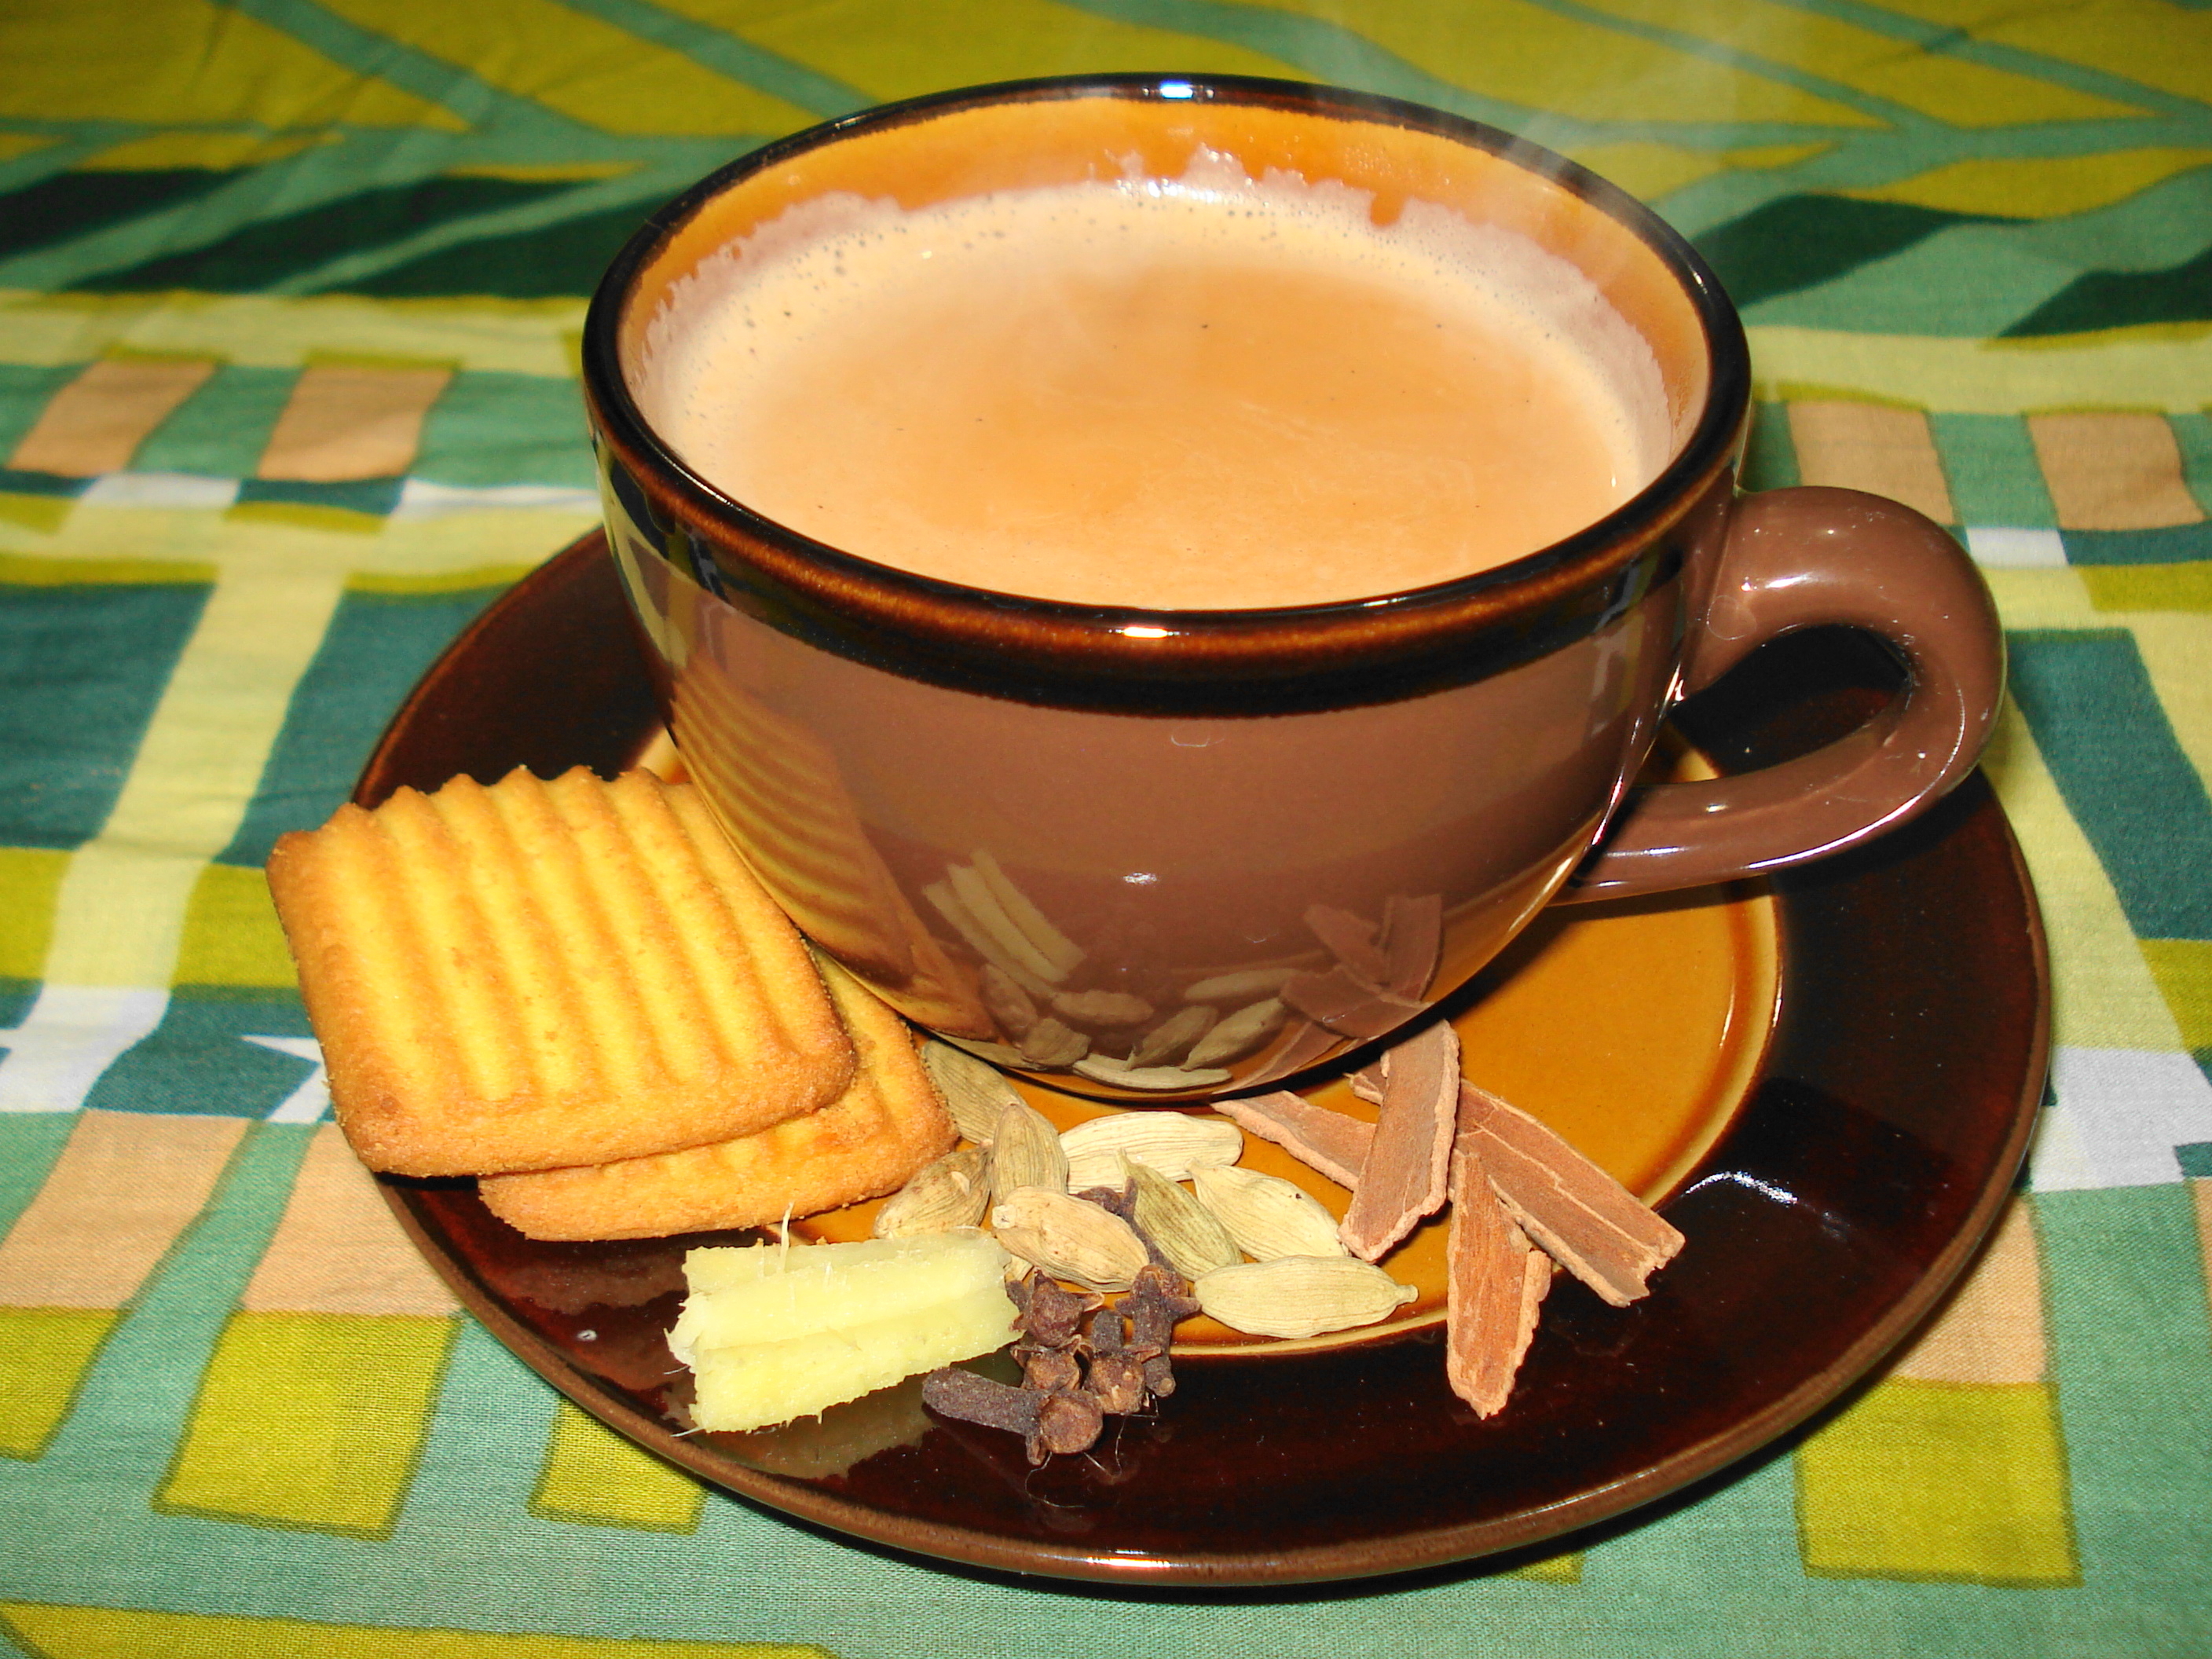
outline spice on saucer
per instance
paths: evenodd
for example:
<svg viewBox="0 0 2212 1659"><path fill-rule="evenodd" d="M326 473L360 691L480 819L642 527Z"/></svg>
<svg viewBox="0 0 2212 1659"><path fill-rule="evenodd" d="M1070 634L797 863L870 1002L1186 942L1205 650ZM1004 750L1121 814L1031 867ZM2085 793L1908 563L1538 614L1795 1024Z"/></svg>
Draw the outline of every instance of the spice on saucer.
<svg viewBox="0 0 2212 1659"><path fill-rule="evenodd" d="M1385 1057L1382 1095L1375 1134L1339 1232L1352 1254L1374 1262L1445 1200L1449 1156L1457 1119L1460 1082L1460 1048L1456 1031L1440 1020L1390 1049Z"/></svg>
<svg viewBox="0 0 2212 1659"><path fill-rule="evenodd" d="M1374 1125L1313 1103L1293 1092L1280 1090L1268 1094L1216 1102L1215 1109L1250 1133L1280 1146L1295 1158L1348 1190L1355 1186L1374 1137Z"/></svg>
<svg viewBox="0 0 2212 1659"><path fill-rule="evenodd" d="M1504 1407L1528 1346L1557 1262L1610 1304L1621 1307L1647 1294L1649 1277L1683 1248L1682 1234L1546 1124L1459 1076L1455 1052L1448 1072L1455 1133L1449 1143L1446 1371L1455 1390L1486 1418ZM1350 1243L1363 1191L1379 1212L1385 1191L1400 1194L1395 1214L1422 1198L1423 1157L1435 1144L1411 1132L1425 1106L1427 1130L1435 1132L1437 1066L1415 1047L1425 1040L1441 1048L1442 1040L1425 1031L1350 1077L1354 1093L1382 1107L1387 1125L1393 1091L1418 1107L1399 1119L1395 1170L1377 1161L1386 1131L1285 1091L1218 1103L1217 1109L1249 1133L1272 1142L1356 1194L1343 1234Z"/></svg>
<svg viewBox="0 0 2212 1659"><path fill-rule="evenodd" d="M1285 1255L1218 1269L1194 1280L1193 1290L1203 1311L1221 1322L1250 1334L1284 1338L1305 1338L1376 1323L1417 1297L1419 1292L1368 1262L1341 1254L1331 1255Z"/></svg>
<svg viewBox="0 0 2212 1659"><path fill-rule="evenodd" d="M1448 1248L1446 1376L1455 1392L1486 1419L1504 1407L1536 1325L1540 1304L1549 1288L1553 1269L1495 1197L1477 1147L1477 1133L1463 1129L1454 1145L1450 1182L1451 1214Z"/></svg>
<svg viewBox="0 0 2212 1659"><path fill-rule="evenodd" d="M1130 1290L1110 1304L1096 1295L1079 1295L1035 1273L1008 1286L1019 1310L1014 1352L1024 1370L1021 1386L1003 1383L953 1365L927 1376L921 1393L925 1405L944 1417L1023 1435L1029 1462L1040 1465L1053 1455L1085 1451L1097 1441L1107 1416L1133 1416L1175 1389L1167 1354L1173 1326L1200 1309L1179 1275L1152 1264L1137 1273Z"/></svg>
<svg viewBox="0 0 2212 1659"><path fill-rule="evenodd" d="M1480 1145L1482 1166L1507 1212L1543 1249L1607 1303L1622 1307L1646 1294L1649 1275L1673 1258L1684 1244L1683 1235L1549 1127L1494 1095L1462 1081L1460 1111L1463 1138Z"/></svg>

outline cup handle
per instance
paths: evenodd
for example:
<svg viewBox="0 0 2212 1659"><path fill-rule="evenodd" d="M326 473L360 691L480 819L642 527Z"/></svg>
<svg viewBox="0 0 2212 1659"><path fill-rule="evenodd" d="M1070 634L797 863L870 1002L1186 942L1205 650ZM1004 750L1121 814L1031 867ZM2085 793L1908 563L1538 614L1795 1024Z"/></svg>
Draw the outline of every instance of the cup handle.
<svg viewBox="0 0 2212 1659"><path fill-rule="evenodd" d="M1632 791L1616 812L1597 850L1557 897L1562 902L1632 896L1699 885L1796 865L1853 847L1906 821L1960 782L1974 766L1995 721L2003 683L2002 635L1988 590L1972 563L1949 533L1911 508L1879 496L1843 489L1799 486L1746 496L1735 505L1702 627L1692 625L1680 694L1704 690L1764 642L1799 629L1841 623L1877 635L1903 658L1908 674L1904 693L1864 726L1826 747L1782 764L1710 782L1664 784Z"/></svg>

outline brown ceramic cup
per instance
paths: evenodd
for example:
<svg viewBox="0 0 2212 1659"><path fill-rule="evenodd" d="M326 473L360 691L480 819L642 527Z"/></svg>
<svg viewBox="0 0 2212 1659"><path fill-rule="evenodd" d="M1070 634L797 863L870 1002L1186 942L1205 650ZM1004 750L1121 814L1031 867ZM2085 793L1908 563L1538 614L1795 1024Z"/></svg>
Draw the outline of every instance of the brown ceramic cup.
<svg viewBox="0 0 2212 1659"><path fill-rule="evenodd" d="M611 540L681 754L756 872L807 933L917 1022L995 1060L1102 1099L1175 1101L1283 1078L1395 1027L1465 982L1551 900L1652 894L1784 867L1858 844L1912 816L1964 778L1983 747L2001 693L2001 638L1984 584L1948 533L1898 503L1838 489L1737 493L1752 382L1741 325L1696 252L1646 209L1577 166L1491 129L1420 107L1331 90L1250 80L1122 76L981 88L868 112L769 146L709 178L656 216L614 263L590 310L583 361ZM1414 198L1516 231L1582 270L1656 358L1672 458L1632 500L1567 538L1462 580L1344 603L1212 612L1107 609L963 588L854 556L770 521L690 469L640 412L649 331L676 284L708 257L795 205L836 191L921 206L967 195L1139 173L1178 177L1202 144L1256 177L1275 167L1372 191L1379 220ZM1865 629L1891 647L1906 670L1902 695L1857 733L1790 763L1726 780L1631 789L1668 708L1783 632L1829 623Z"/></svg>

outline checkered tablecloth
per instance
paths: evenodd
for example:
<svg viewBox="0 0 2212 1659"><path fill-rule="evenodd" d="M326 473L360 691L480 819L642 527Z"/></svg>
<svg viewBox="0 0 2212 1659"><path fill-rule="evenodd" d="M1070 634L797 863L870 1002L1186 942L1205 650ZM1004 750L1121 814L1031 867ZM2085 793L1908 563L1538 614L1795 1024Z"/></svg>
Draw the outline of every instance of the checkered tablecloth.
<svg viewBox="0 0 2212 1659"><path fill-rule="evenodd" d="M2212 801L2212 12L2191 0L0 0L0 1643L32 1655L876 1656L2201 1654L2211 1650ZM1746 312L1759 380L1749 482L1846 483L1894 495L1956 528L1989 576L2009 635L2012 690L1987 767L2025 847L2050 927L2058 1048L2030 1179L1963 1296L1875 1382L1806 1434L1688 1496L1536 1563L1304 1595L1123 1600L960 1573L840 1542L695 1485L579 1414L464 1316L406 1246L329 1124L320 1067L258 869L276 835L329 814L408 686L486 601L595 520L574 366L584 294L648 208L761 140L884 99L1014 76L1124 69L1244 72L1352 84L1491 120L1577 156L1649 200L1703 247Z"/></svg>

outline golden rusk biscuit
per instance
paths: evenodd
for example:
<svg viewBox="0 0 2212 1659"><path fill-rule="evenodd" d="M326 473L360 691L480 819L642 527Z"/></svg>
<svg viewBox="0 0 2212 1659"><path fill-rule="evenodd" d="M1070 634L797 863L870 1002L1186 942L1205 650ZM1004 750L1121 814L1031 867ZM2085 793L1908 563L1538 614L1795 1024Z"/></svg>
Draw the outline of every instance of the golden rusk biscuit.
<svg viewBox="0 0 2212 1659"><path fill-rule="evenodd" d="M955 1144L957 1132L921 1064L909 1030L899 1017L846 972L825 959L822 971L859 1051L860 1062L844 1094L827 1106L757 1133L714 1145L586 1168L489 1176L480 1182L480 1194L489 1209L526 1235L539 1239L610 1239L756 1226L814 1213L892 1191Z"/></svg>
<svg viewBox="0 0 2212 1659"><path fill-rule="evenodd" d="M841 1093L854 1065L852 1048L803 942L737 856L695 790L632 771L610 783L580 768L548 783L520 769L490 787L459 777L428 796L404 787L373 811L345 805L321 830L283 836L268 862L268 879L300 971L302 995L325 1054L336 1115L364 1164L404 1175L453 1175L589 1164L728 1139L813 1109Z"/></svg>

